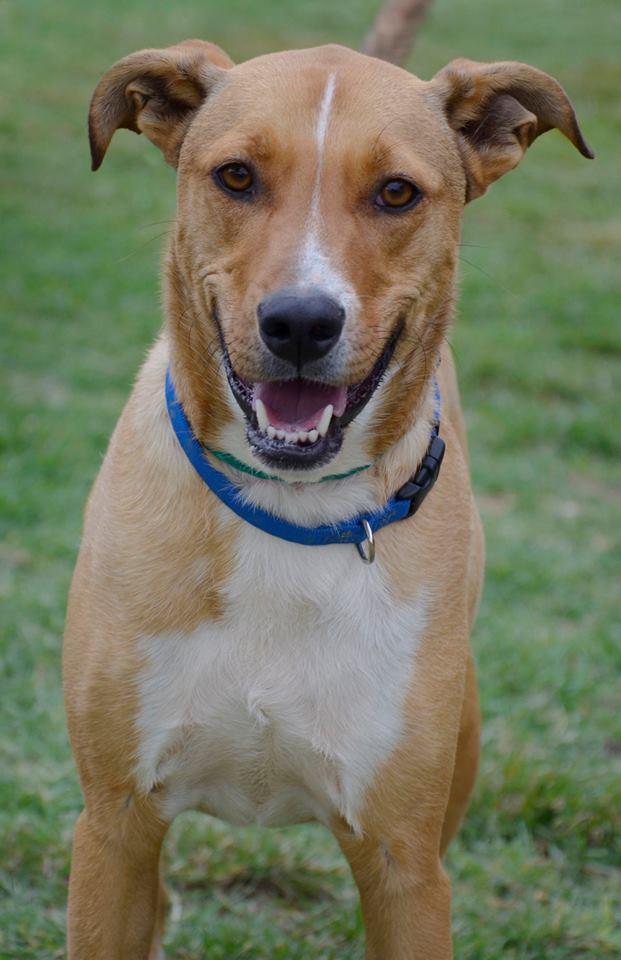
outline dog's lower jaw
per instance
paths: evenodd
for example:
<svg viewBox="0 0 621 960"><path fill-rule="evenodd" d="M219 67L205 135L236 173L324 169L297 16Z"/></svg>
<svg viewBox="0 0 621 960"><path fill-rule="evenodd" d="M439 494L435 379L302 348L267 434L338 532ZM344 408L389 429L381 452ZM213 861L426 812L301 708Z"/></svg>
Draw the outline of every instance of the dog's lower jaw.
<svg viewBox="0 0 621 960"><path fill-rule="evenodd" d="M429 380L419 399L414 422L382 456L372 463L367 459L369 430L377 415L376 398L344 432L344 442L338 456L324 467L305 472L270 469L269 474L279 479L256 479L232 465L213 460L240 489L245 497L258 506L294 523L309 526L342 521L365 511L372 512L384 504L414 473L427 449L436 411L434 384ZM234 426L222 432L222 446L241 463L263 470L262 462L254 458L247 444L245 426L239 413ZM379 390L387 388L391 383L389 379ZM377 405L381 406L381 395L377 394Z"/></svg>

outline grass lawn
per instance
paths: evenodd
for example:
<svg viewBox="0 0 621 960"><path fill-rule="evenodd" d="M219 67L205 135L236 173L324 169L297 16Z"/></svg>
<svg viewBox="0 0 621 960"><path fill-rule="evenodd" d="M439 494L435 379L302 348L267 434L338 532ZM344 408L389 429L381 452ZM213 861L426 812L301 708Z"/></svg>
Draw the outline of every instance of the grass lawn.
<svg viewBox="0 0 621 960"><path fill-rule="evenodd" d="M453 56L527 60L559 77L570 93L598 161L588 164L555 132L538 141L521 167L466 210L460 308L453 336L470 433L474 478L488 537L487 585L474 641L479 667L485 722L482 769L469 818L448 859L454 887L454 924L459 960L601 960L621 957L621 627L619 611L621 500L619 389L621 381L619 136L621 132L621 6L614 0L437 0L413 58L418 73L427 78ZM88 96L102 72L124 53L193 36L212 38L236 57L334 39L357 46L376 8L373 0L271 0L214 2L114 0L99 5L70 0L10 3L0 0L0 199L3 293L0 341L3 386L0 416L0 590L2 627L0 716L0 957L49 959L64 956L64 908L71 833L81 800L65 732L60 685L60 653L65 601L80 531L82 505L141 357L160 324L157 283L160 237L174 211L174 175L147 140L120 132L99 175L90 175L85 126ZM173 905L167 944L170 958L353 959L362 955L362 930L352 881L332 839L322 829L238 830L200 816L184 815L172 829L165 852Z"/></svg>

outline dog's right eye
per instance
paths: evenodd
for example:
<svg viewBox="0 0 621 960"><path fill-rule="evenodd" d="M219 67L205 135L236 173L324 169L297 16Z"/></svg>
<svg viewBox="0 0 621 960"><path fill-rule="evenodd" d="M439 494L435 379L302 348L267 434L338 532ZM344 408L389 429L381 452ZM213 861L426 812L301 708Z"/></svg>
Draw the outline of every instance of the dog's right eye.
<svg viewBox="0 0 621 960"><path fill-rule="evenodd" d="M243 163L234 162L225 164L215 170L215 178L217 183L225 190L230 193L240 195L248 195L252 189L254 182L254 178L251 170Z"/></svg>

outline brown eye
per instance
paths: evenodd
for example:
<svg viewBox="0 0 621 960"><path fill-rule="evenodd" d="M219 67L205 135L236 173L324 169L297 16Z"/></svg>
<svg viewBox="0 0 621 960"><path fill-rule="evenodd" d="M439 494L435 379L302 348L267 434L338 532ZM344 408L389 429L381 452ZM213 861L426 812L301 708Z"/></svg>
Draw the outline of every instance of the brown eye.
<svg viewBox="0 0 621 960"><path fill-rule="evenodd" d="M394 210L399 210L411 207L422 198L422 193L417 186L408 180L401 178L395 178L386 182L377 195L375 201L378 206Z"/></svg>
<svg viewBox="0 0 621 960"><path fill-rule="evenodd" d="M253 186L254 180L252 172L245 164L239 163L228 163L217 169L215 174L218 181L227 191L239 194L244 194L249 192Z"/></svg>

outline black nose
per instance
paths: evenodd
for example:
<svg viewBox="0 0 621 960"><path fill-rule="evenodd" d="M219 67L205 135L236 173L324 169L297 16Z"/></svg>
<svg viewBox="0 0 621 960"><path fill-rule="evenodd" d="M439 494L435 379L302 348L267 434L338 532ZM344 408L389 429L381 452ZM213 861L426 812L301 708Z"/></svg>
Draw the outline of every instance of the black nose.
<svg viewBox="0 0 621 960"><path fill-rule="evenodd" d="M279 290L265 297L258 306L258 318L261 337L271 352L278 357L289 361L300 369L306 364L327 354L339 340L345 320L345 310L336 300L318 288L295 288L291 287Z"/></svg>

